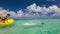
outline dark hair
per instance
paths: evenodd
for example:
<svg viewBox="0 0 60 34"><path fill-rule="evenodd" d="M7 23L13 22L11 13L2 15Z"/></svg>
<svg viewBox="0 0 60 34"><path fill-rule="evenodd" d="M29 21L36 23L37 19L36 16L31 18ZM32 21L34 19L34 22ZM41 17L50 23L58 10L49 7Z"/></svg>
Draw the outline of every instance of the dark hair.
<svg viewBox="0 0 60 34"><path fill-rule="evenodd" d="M0 18L1 18L1 17L0 16Z"/></svg>
<svg viewBox="0 0 60 34"><path fill-rule="evenodd" d="M6 14L9 16L10 16L10 14Z"/></svg>

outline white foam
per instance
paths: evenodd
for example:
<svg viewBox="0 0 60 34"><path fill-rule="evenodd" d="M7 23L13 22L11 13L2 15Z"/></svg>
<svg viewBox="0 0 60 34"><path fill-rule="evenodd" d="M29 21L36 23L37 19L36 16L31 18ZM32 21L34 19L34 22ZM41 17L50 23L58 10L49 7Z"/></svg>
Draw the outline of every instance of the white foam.
<svg viewBox="0 0 60 34"><path fill-rule="evenodd" d="M31 26L37 24L35 23L24 23L25 26Z"/></svg>

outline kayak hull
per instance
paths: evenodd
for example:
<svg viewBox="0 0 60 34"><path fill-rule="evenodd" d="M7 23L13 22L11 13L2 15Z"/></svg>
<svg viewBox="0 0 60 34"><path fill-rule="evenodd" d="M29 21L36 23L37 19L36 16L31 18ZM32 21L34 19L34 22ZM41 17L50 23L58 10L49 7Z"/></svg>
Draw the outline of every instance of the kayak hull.
<svg viewBox="0 0 60 34"><path fill-rule="evenodd" d="M0 21L0 26L4 26L11 25L14 23L14 19L9 19L7 20L4 21L6 22Z"/></svg>

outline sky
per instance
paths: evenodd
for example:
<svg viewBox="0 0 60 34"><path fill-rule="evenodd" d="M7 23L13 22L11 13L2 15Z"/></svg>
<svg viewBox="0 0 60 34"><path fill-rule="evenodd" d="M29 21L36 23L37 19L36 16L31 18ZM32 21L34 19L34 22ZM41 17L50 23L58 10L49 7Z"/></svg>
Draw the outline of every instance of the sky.
<svg viewBox="0 0 60 34"><path fill-rule="evenodd" d="M24 19L24 18L28 19L29 18L60 18L60 0L0 0L0 14L9 13L10 13L12 18L16 18L16 19L20 18Z"/></svg>

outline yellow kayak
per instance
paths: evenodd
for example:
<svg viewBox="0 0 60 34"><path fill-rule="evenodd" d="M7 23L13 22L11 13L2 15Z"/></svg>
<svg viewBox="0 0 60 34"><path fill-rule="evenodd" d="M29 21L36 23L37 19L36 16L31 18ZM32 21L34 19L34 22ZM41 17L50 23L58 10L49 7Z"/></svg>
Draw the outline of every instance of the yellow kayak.
<svg viewBox="0 0 60 34"><path fill-rule="evenodd" d="M4 26L11 25L15 22L14 21L13 19L9 19L5 21L5 23L2 22L4 21L0 21L0 26Z"/></svg>

